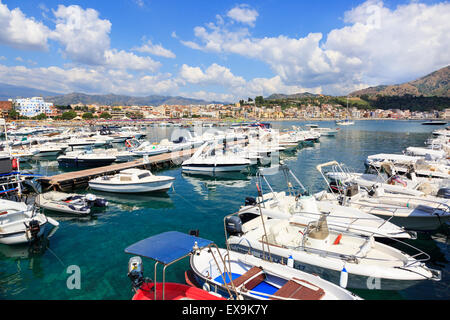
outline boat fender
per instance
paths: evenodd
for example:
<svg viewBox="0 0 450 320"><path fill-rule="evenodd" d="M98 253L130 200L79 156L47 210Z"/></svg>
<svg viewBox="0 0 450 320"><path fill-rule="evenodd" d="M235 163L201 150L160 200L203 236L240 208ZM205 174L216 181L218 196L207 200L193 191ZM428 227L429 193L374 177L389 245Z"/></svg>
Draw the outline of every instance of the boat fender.
<svg viewBox="0 0 450 320"><path fill-rule="evenodd" d="M202 289L208 292L209 292L211 291L210 286L207 282L205 282L202 287Z"/></svg>
<svg viewBox="0 0 450 320"><path fill-rule="evenodd" d="M342 288L346 288L348 283L348 273L344 264L342 271L341 269L340 280L340 285Z"/></svg>
<svg viewBox="0 0 450 320"><path fill-rule="evenodd" d="M287 260L287 266L291 268L295 267L294 266L294 260L292 256L293 255L289 255L288 259Z"/></svg>
<svg viewBox="0 0 450 320"><path fill-rule="evenodd" d="M13 158L12 161L12 168L13 170L17 170L18 168L18 160L15 158Z"/></svg>

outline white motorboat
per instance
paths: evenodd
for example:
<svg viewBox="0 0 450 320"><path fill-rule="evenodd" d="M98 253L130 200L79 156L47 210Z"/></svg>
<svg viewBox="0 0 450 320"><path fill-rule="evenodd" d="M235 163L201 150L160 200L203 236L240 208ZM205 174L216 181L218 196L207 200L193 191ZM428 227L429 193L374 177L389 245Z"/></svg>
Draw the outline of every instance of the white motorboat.
<svg viewBox="0 0 450 320"><path fill-rule="evenodd" d="M38 195L35 201L36 205L47 210L53 211L61 213L71 214L81 216L90 215L92 207L105 207L109 204L107 201L92 194L83 195L63 193L64 192L51 191L46 193Z"/></svg>
<svg viewBox="0 0 450 320"><path fill-rule="evenodd" d="M390 290L402 290L426 280L434 280L438 281L442 278L440 271L428 268L424 262L429 260L429 256L424 252L405 243L395 240L409 247L410 250L415 249L418 253L411 256L395 248L376 241L373 236L366 236L350 232L338 232L328 228L325 214L319 220L306 225L283 219L269 219L263 216L254 218L241 224L231 219L234 215L225 217L225 224L228 236L227 243L232 250L242 253L250 253L258 257L264 257L278 263L286 264L291 256L294 268L307 272L317 274L324 279L339 284L342 280L343 272L348 276L345 287L352 288Z"/></svg>
<svg viewBox="0 0 450 320"><path fill-rule="evenodd" d="M66 151L64 150L69 146L62 144L49 143L45 143L43 144L39 144L30 148L30 151L34 153L34 157L39 157L37 158L45 157L49 157L56 156L62 152Z"/></svg>
<svg viewBox="0 0 450 320"><path fill-rule="evenodd" d="M355 183L361 186L369 189L376 185L383 187L385 192L415 196L419 196L430 195L444 197L448 194L449 181L442 179L436 179L424 177L419 177L413 172L400 176L395 171L395 167L388 163L381 164L386 177L379 172L373 173L365 173L351 172L341 164L335 162L331 162L327 165L331 165L333 169L325 174L330 181L330 187L337 190L339 186L351 183Z"/></svg>
<svg viewBox="0 0 450 320"><path fill-rule="evenodd" d="M450 211L448 199L432 197L418 197L395 194L389 194L385 193L382 187L375 185L373 189L368 192L360 189L358 185L354 185L345 187L344 194L339 201L334 194L323 192L316 194L317 198L330 200L348 207L352 207L357 209L380 217L409 230L426 231L432 231L438 229L446 224L450 223Z"/></svg>
<svg viewBox="0 0 450 320"><path fill-rule="evenodd" d="M240 296L247 300L359 300L362 299L349 291L319 277L290 267L258 258L248 254L244 254L220 248L214 247L209 250L198 250L191 255L190 260L191 272L193 277L189 277L190 273L186 273L187 282L211 292L217 293L225 297L233 296L235 298Z"/></svg>
<svg viewBox="0 0 450 320"><path fill-rule="evenodd" d="M21 203L0 199L0 243L11 245L27 243L37 239L43 235L48 225L59 226L59 223L53 219L28 207L25 203Z"/></svg>
<svg viewBox="0 0 450 320"><path fill-rule="evenodd" d="M308 124L304 126L307 127L313 132L317 132L320 133L321 136L334 136L338 133L338 129L324 128L326 127L319 127L318 125L314 124Z"/></svg>
<svg viewBox="0 0 450 320"><path fill-rule="evenodd" d="M169 152L169 148L165 146L163 146L156 144L152 144L148 141L141 143L135 139L131 139L133 140L127 140L125 144L127 148L127 150L134 154L138 156L152 156L161 154Z"/></svg>
<svg viewBox="0 0 450 320"><path fill-rule="evenodd" d="M345 126L354 125L355 122L351 120L347 119L343 119L345 120L340 120L336 121L336 125L341 126Z"/></svg>
<svg viewBox="0 0 450 320"><path fill-rule="evenodd" d="M257 199L247 198L245 206L241 207L240 212L244 215L255 214L273 218L284 219L305 225L317 220L323 214L327 214L327 221L330 229L337 231L348 231L378 238L386 238L409 239L417 237L414 232L407 232L402 228L379 217L354 208L343 207L332 201L321 199L317 199L313 196L309 195L307 191L291 170L285 165L280 165L279 167L260 169L257 174L257 181L258 189L263 190L263 180L271 192L264 194L260 194ZM265 176L265 171L273 175L277 170L281 171L286 180L287 192L275 192ZM300 189L294 187L296 184Z"/></svg>
<svg viewBox="0 0 450 320"><path fill-rule="evenodd" d="M99 177L89 181L89 187L94 190L119 193L134 193L157 192L165 192L171 188L175 179L174 177L166 176L154 176L149 170L133 169L126 169L115 175Z"/></svg>
<svg viewBox="0 0 450 320"><path fill-rule="evenodd" d="M216 144L207 142L195 152L195 153L190 159L186 160L182 163L182 168L184 171L207 172L216 172L241 171L247 168L251 164L250 160L237 156L232 153L222 153L222 150L216 150Z"/></svg>
<svg viewBox="0 0 450 320"><path fill-rule="evenodd" d="M417 177L425 177L445 179L450 179L450 166L448 166L446 162L430 161L426 161L424 157L393 154L376 154L368 156L365 162L365 166L370 170L372 168L379 171L383 164L387 162L393 165L396 171L400 174L405 174L409 172L414 172Z"/></svg>

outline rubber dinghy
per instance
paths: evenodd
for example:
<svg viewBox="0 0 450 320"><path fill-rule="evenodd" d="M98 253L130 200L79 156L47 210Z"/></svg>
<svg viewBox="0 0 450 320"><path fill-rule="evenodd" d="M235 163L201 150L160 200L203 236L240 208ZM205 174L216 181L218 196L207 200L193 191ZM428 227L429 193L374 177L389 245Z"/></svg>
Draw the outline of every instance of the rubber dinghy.
<svg viewBox="0 0 450 320"><path fill-rule="evenodd" d="M36 204L40 207L51 211L82 216L89 215L93 207L106 207L109 203L104 199L96 196L92 194L83 195L63 193L63 192L52 191L43 194L39 194L36 198Z"/></svg>
<svg viewBox="0 0 450 320"><path fill-rule="evenodd" d="M244 254L219 248L209 250L202 250L191 256L190 260L191 272L186 271L186 281L192 285L197 285L205 290L214 292L227 297L230 290L234 298L242 297L247 300L358 300L362 299L347 290L311 274L306 273L288 266L263 260L248 254ZM226 257L225 261L226 269L221 265L222 257Z"/></svg>
<svg viewBox="0 0 450 320"><path fill-rule="evenodd" d="M423 262L430 259L427 254L420 250L404 243L403 244L418 251L417 255L411 256L397 249L375 241L374 236L366 236L350 232L339 232L329 229L324 214L318 221L304 225L284 219L270 219L259 216L241 225L233 225L232 215L225 218L225 225L229 236L227 243L233 251L245 253L249 252L258 257L269 254L273 260L284 264L291 255L294 260L294 267L303 271L317 274L323 278L334 283L340 283L341 272L344 268L348 273L348 288L355 288L368 289L370 280L378 279L380 284L377 289L388 290L402 290L425 280L441 280L440 271L430 269ZM421 254L424 258L419 260Z"/></svg>

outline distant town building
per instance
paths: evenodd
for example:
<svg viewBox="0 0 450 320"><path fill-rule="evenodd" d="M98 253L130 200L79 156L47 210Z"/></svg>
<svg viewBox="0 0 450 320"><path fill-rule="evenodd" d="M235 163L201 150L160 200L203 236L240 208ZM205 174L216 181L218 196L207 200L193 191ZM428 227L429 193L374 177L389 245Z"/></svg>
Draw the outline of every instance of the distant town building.
<svg viewBox="0 0 450 320"><path fill-rule="evenodd" d="M53 107L53 103L45 102L42 97L32 97L34 98L16 99L14 101L14 105L17 112L22 116L33 117L43 113L50 116L54 114L55 110Z"/></svg>
<svg viewBox="0 0 450 320"><path fill-rule="evenodd" d="M5 118L9 112L12 108L12 101L0 101L0 107L1 117Z"/></svg>

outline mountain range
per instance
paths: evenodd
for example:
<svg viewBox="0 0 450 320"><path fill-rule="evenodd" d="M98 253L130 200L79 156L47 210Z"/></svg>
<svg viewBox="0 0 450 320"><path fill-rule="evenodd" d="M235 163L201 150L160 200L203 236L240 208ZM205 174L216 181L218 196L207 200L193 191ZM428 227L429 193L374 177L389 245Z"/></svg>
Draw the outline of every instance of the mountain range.
<svg viewBox="0 0 450 320"><path fill-rule="evenodd" d="M374 87L371 87L353 92L348 96L355 97L359 97L363 96L374 97L378 95L385 96L402 96L406 95L432 97L430 96L443 97L450 97L450 66L447 66L416 80L401 84L391 85L382 85Z"/></svg>
<svg viewBox="0 0 450 320"><path fill-rule="evenodd" d="M93 95L82 93L78 93L60 94L52 92L28 87L5 84L0 83L0 100L6 100L12 98L23 98L37 96L42 96L47 102L52 102L56 105L83 104L96 104L116 106L121 105L171 105L208 104L212 103L221 104L227 104L227 102L209 101L187 98L179 96L169 96L151 95L144 97L136 97L124 95L109 94L99 95ZM350 93L349 97L367 97L373 99L379 96L394 97L398 97L407 95L416 96L450 98L450 65L449 65L419 79L402 84L392 85L382 85L368 88ZM269 100L296 99L323 96L321 95L306 92L288 95L277 93L273 94L265 99Z"/></svg>
<svg viewBox="0 0 450 320"><path fill-rule="evenodd" d="M211 101L207 101L199 99L194 99L177 96L169 96L151 95L144 97L138 97L123 95L108 94L102 95L93 95L82 93L75 93L63 94L21 86L17 86L0 83L0 100L4 100L20 98L26 98L38 96L43 97L45 101L54 103L56 105L85 104L95 104L116 106L123 105L151 105L155 106L164 105L169 105L212 104L210 103L221 104L225 102Z"/></svg>

